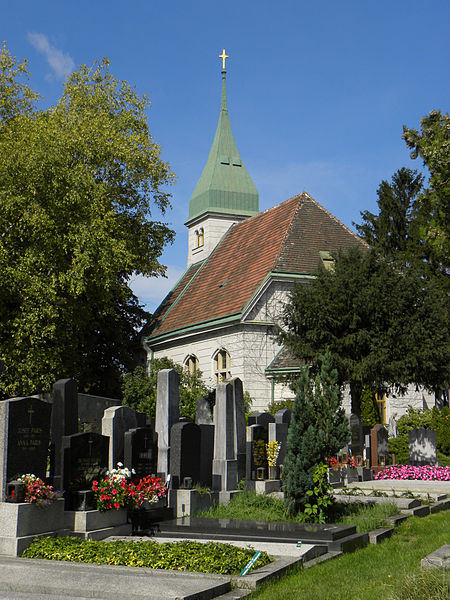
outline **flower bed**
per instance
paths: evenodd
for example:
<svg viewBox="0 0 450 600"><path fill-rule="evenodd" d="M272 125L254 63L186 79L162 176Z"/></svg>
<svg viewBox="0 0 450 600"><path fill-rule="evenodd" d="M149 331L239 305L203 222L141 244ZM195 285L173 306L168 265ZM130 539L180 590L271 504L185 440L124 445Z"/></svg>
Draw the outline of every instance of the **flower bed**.
<svg viewBox="0 0 450 600"><path fill-rule="evenodd" d="M375 476L375 480L413 480L436 481L450 481L450 467L432 466L428 465L422 466L402 465L398 465L390 466L378 472Z"/></svg>

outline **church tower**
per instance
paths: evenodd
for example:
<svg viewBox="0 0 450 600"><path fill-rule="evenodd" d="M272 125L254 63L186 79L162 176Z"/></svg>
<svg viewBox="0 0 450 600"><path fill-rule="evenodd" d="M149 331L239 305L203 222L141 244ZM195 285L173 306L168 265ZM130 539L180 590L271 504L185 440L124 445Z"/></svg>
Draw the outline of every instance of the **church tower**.
<svg viewBox="0 0 450 600"><path fill-rule="evenodd" d="M209 256L224 234L233 224L259 213L259 194L243 163L236 145L231 128L227 106L225 61L228 57L223 49L222 57L222 91L221 104L217 129L207 162L190 200L189 209L189 218L185 224L189 229L188 250L188 266L203 260Z"/></svg>

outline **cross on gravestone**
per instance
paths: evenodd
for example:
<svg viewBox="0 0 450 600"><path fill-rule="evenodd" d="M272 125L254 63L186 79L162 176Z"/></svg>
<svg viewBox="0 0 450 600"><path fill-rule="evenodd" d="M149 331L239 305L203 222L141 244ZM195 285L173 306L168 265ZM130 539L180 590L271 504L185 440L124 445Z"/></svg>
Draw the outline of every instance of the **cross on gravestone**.
<svg viewBox="0 0 450 600"><path fill-rule="evenodd" d="M177 373L174 369L164 369L158 372L155 430L158 437L158 447L157 470L158 476L165 480L169 472L170 431L172 427L179 419L179 377Z"/></svg>
<svg viewBox="0 0 450 600"><path fill-rule="evenodd" d="M102 422L102 434L110 437L109 450L109 469L116 469L118 461L123 463L124 457L124 435L126 431L136 428L138 423L137 413L131 407L125 406L113 406L105 410Z"/></svg>
<svg viewBox="0 0 450 600"><path fill-rule="evenodd" d="M128 430L124 436L124 466L135 471L137 477L143 477L147 475L156 473L156 438L152 426L147 426Z"/></svg>
<svg viewBox="0 0 450 600"><path fill-rule="evenodd" d="M18 476L28 473L32 473L42 479L46 478L47 463L49 455L50 425L52 408L50 403L34 397L25 397L0 401L0 500L4 502L6 491L6 484Z"/></svg>
<svg viewBox="0 0 450 600"><path fill-rule="evenodd" d="M414 429L408 431L409 451L409 464L415 466L436 465L437 457L436 431L425 429Z"/></svg>

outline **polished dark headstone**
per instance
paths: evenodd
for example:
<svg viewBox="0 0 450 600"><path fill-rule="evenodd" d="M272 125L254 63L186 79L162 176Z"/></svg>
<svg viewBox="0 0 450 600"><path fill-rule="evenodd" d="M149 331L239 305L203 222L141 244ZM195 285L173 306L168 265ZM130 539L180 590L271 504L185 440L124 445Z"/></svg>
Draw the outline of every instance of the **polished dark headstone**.
<svg viewBox="0 0 450 600"><path fill-rule="evenodd" d="M124 466L130 469L134 469L137 476L142 477L151 474L156 474L156 467L157 469L156 458L157 449L156 442L156 437L152 426L147 426L128 430L124 435Z"/></svg>
<svg viewBox="0 0 450 600"><path fill-rule="evenodd" d="M183 421L177 423L172 426L170 434L171 443L170 450L170 471L172 478L172 487L176 489L181 486L185 478L191 478L193 483L199 483L200 479L200 455L201 433L200 427L191 421Z"/></svg>
<svg viewBox="0 0 450 600"><path fill-rule="evenodd" d="M108 468L109 438L100 434L94 433L82 433L63 437L64 453L64 490L79 490L90 489L93 480L97 480L103 476Z"/></svg>
<svg viewBox="0 0 450 600"><path fill-rule="evenodd" d="M50 423L51 419L51 404L33 397L26 397L7 400L9 408L6 461L6 480L9 481L23 474L31 473L43 479L46 477L47 460L49 455Z"/></svg>

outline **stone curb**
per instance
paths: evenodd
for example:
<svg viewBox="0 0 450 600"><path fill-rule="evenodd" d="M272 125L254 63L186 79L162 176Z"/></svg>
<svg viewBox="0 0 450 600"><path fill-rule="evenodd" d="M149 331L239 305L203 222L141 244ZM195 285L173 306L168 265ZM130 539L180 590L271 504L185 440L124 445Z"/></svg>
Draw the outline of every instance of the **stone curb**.
<svg viewBox="0 0 450 600"><path fill-rule="evenodd" d="M389 528L380 528L369 532L369 544L377 544L386 539L392 536L394 532L394 526Z"/></svg>
<svg viewBox="0 0 450 600"><path fill-rule="evenodd" d="M425 569L450 569L450 545L445 545L437 550L431 553L421 560L421 567Z"/></svg>

